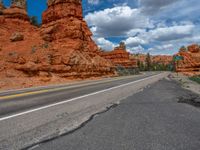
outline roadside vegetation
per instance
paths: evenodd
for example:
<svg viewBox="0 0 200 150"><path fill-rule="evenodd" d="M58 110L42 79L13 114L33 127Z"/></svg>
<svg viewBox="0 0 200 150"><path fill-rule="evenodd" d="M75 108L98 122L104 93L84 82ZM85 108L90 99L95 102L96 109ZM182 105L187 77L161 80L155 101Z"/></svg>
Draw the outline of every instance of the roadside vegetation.
<svg viewBox="0 0 200 150"><path fill-rule="evenodd" d="M130 69L125 68L122 66L117 66L116 70L118 74L118 75L123 76L132 75L139 74L139 69L137 68L128 68Z"/></svg>
<svg viewBox="0 0 200 150"><path fill-rule="evenodd" d="M152 62L150 54L148 53L146 57L145 62L138 61L137 64L140 71L173 71L173 61L171 64L157 63Z"/></svg>
<svg viewBox="0 0 200 150"><path fill-rule="evenodd" d="M35 16L31 16L30 19L31 24L37 27L40 27L42 25L38 23L38 18Z"/></svg>
<svg viewBox="0 0 200 150"><path fill-rule="evenodd" d="M200 76L192 76L194 77L190 77L189 79L196 82L200 84Z"/></svg>

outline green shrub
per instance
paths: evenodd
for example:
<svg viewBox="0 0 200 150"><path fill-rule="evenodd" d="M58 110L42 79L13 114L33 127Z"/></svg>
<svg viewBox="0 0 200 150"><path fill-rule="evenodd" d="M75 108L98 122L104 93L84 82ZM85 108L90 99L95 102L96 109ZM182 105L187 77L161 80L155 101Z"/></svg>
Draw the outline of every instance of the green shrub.
<svg viewBox="0 0 200 150"><path fill-rule="evenodd" d="M200 76L192 76L194 77L190 77L189 79L196 82L200 84Z"/></svg>
<svg viewBox="0 0 200 150"><path fill-rule="evenodd" d="M30 19L30 23L35 26L40 27L40 23L39 25L38 20L36 16L31 16Z"/></svg>
<svg viewBox="0 0 200 150"><path fill-rule="evenodd" d="M127 68L129 69L122 67L124 66L118 66L117 65L116 70L119 76L120 75L121 76L134 75L139 73L139 69L137 68Z"/></svg>
<svg viewBox="0 0 200 150"><path fill-rule="evenodd" d="M32 46L31 53L33 54L37 51L37 47L36 46Z"/></svg>

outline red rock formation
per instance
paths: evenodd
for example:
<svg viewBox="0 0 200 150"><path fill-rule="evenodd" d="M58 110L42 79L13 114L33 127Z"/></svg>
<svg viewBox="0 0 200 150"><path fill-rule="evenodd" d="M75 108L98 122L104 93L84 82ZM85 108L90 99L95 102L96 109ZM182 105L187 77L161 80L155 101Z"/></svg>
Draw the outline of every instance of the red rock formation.
<svg viewBox="0 0 200 150"><path fill-rule="evenodd" d="M132 54L132 57L136 59L138 61L144 64L146 63L146 57L148 57L144 54Z"/></svg>
<svg viewBox="0 0 200 150"><path fill-rule="evenodd" d="M27 10L27 4L26 0L11 0L12 6L10 7L17 7L22 9Z"/></svg>
<svg viewBox="0 0 200 150"><path fill-rule="evenodd" d="M11 7L6 9L2 9L2 15L0 15L0 80L0 88L7 88L22 87L23 85L28 86L30 81L29 82L30 78L26 76L28 75L22 72L17 70L17 67L24 64L28 61L32 59L32 51L33 47L37 45L38 47L44 43L41 38L38 29L30 24L28 16L26 10L22 7L18 5L13 1ZM19 34L21 37L20 41L19 39ZM17 35L18 37L14 37L14 35ZM15 39L18 38L17 40Z"/></svg>
<svg viewBox="0 0 200 150"><path fill-rule="evenodd" d="M166 65L172 64L173 58L173 56L163 55L157 55L153 56L150 56L151 59L151 63L155 64ZM131 56L133 57L138 61L144 65L146 64L146 60L147 56L146 54L135 54Z"/></svg>
<svg viewBox="0 0 200 150"><path fill-rule="evenodd" d="M179 72L183 72L184 74L191 75L199 75L200 73L200 49L199 45L195 44L188 46L188 48L184 50L182 49L184 48L181 48L179 53L175 55L180 56L184 57L182 61L178 61L176 64L176 70Z"/></svg>
<svg viewBox="0 0 200 150"><path fill-rule="evenodd" d="M5 9L3 10L3 14L5 18L20 19L20 20L29 21L29 18L27 14L26 7L26 1L24 0L12 0L11 7L7 9Z"/></svg>
<svg viewBox="0 0 200 150"><path fill-rule="evenodd" d="M98 47L91 38L92 34L88 27L86 22L83 20L82 11L81 0L52 0L48 2L48 8L43 14L43 24L41 30L41 35L46 42L52 42L52 58L56 61L52 61L52 67L57 68L52 70L56 72L62 72L62 74L58 74L61 76L70 77L90 77L101 76L115 73L111 69L111 64L107 61L98 55ZM65 70L63 66L66 66L70 69Z"/></svg>
<svg viewBox="0 0 200 150"><path fill-rule="evenodd" d="M152 56L151 60L152 58L152 63L158 64L162 64L167 65L171 64L173 60L173 56L163 55L155 55L157 56Z"/></svg>
<svg viewBox="0 0 200 150"><path fill-rule="evenodd" d="M0 0L0 11L1 11L6 8L4 6L2 0Z"/></svg>
<svg viewBox="0 0 200 150"><path fill-rule="evenodd" d="M111 63L98 55L98 50L97 46L91 38L92 33L90 31L86 23L83 19L82 14L81 0L59 0L49 1L48 9L43 13L43 24L41 28L36 27L30 24L29 18L26 11L26 0L14 0L10 8L7 9L1 8L2 14L0 17L0 88L5 88L24 87L36 85L42 85L52 83L62 83L70 79L107 76L113 75L115 74Z"/></svg>
<svg viewBox="0 0 200 150"><path fill-rule="evenodd" d="M102 52L101 55L103 57L106 59L110 60L115 66L122 66L126 68L137 68L137 63L136 59L130 57L130 54L126 51L126 47L124 43L120 43L120 46L115 48L113 51L107 52Z"/></svg>

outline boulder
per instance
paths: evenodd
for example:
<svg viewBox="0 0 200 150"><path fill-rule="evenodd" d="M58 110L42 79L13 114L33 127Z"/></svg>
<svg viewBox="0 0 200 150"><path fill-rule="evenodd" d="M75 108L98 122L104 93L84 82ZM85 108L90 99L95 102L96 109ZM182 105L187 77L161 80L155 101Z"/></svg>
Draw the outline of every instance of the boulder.
<svg viewBox="0 0 200 150"><path fill-rule="evenodd" d="M24 39L24 35L18 32L14 33L13 33L10 38L11 42L23 41Z"/></svg>

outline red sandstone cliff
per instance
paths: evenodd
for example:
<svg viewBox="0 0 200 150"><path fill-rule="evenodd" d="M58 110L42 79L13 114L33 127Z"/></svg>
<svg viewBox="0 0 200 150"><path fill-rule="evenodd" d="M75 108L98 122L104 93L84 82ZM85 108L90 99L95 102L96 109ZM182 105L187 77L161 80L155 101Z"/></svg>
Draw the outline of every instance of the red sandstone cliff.
<svg viewBox="0 0 200 150"><path fill-rule="evenodd" d="M151 60L152 58L152 63L157 64L162 64L167 65L171 64L173 60L173 56L163 55L155 55L157 56L152 56Z"/></svg>
<svg viewBox="0 0 200 150"><path fill-rule="evenodd" d="M137 68L137 63L136 59L130 57L130 54L126 51L126 47L124 43L120 43L120 46L115 48L113 51L108 52L102 51L100 55L106 59L111 61L115 66L121 66L127 68Z"/></svg>
<svg viewBox="0 0 200 150"><path fill-rule="evenodd" d="M56 72L60 72L59 76L66 77L94 77L106 75L111 75L115 72L111 68L111 64L107 61L98 55L98 47L91 38L92 34L87 25L87 23L83 20L82 11L81 0L56 0L52 1L49 1L48 5L48 9L43 13L43 24L41 30L41 35L45 41L52 43L52 57L54 61L52 62L52 66ZM62 69L65 65L68 69Z"/></svg>
<svg viewBox="0 0 200 150"><path fill-rule="evenodd" d="M151 58L151 63L158 64L168 65L172 63L173 59L173 56L163 55L157 55L149 57ZM136 54L132 56L138 61L144 64L146 64L146 59L147 55L145 54Z"/></svg>
<svg viewBox="0 0 200 150"><path fill-rule="evenodd" d="M25 0L14 0L12 6L7 9L0 7L0 79L0 88L26 87L36 85L42 85L52 83L62 83L70 79L86 78L93 77L110 76L115 74L111 63L98 55L98 50L97 46L91 38L92 34L82 16L82 11L81 0L48 0L48 9L43 14L43 23L41 29L31 25L26 10L26 5Z"/></svg>
<svg viewBox="0 0 200 150"><path fill-rule="evenodd" d="M181 48L178 54L175 55L180 56L184 57L182 61L178 61L176 64L176 70L179 72L183 72L184 74L191 75L191 76L194 75L200 75L200 46L196 44L194 44L187 47L187 49L185 48L186 49Z"/></svg>
<svg viewBox="0 0 200 150"><path fill-rule="evenodd" d="M28 63L35 61L34 54L36 50L40 51L42 50L41 46L45 43L40 36L39 29L35 27L30 24L28 15L24 7L20 7L17 3L13 2L10 8L5 9L5 8L0 10L2 14L0 16L0 80L0 88L8 88L23 87L31 86L38 83L39 84L40 80L29 76L31 75L18 70L19 67Z"/></svg>
<svg viewBox="0 0 200 150"><path fill-rule="evenodd" d="M144 64L146 63L146 57L148 57L144 54L132 54L131 58L132 57L136 59L136 60Z"/></svg>

